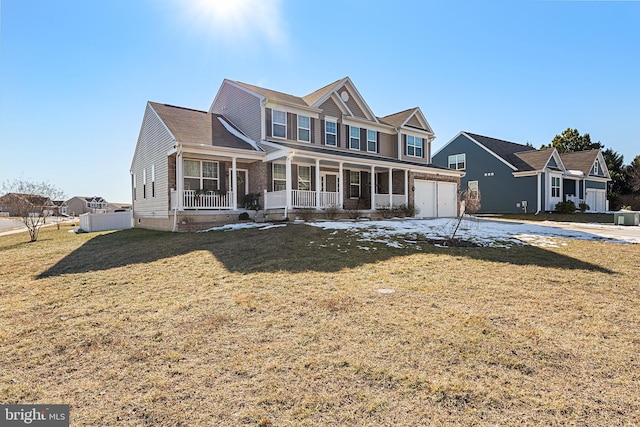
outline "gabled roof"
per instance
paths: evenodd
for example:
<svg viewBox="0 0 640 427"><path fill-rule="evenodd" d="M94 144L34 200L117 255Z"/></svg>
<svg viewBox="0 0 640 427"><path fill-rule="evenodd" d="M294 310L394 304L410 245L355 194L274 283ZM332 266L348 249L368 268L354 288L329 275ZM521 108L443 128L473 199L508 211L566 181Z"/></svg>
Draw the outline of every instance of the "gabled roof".
<svg viewBox="0 0 640 427"><path fill-rule="evenodd" d="M308 105L303 98L261 87L237 81L232 82L247 89L251 91L261 95L267 98L278 101L278 100L289 103L296 104L303 106L308 106Z"/></svg>
<svg viewBox="0 0 640 427"><path fill-rule="evenodd" d="M550 159L555 151L554 149L549 149L535 150L536 149L515 153L515 156L525 163L518 168L519 171L525 171L530 170L532 171L541 170L545 168L549 162Z"/></svg>
<svg viewBox="0 0 640 427"><path fill-rule="evenodd" d="M515 154L531 151L539 151L532 147L525 145L476 134L469 132L462 132L484 147L492 153L519 171L528 170L535 170L531 165L520 156ZM552 153L545 153L547 161ZM532 156L530 155L525 155L525 158Z"/></svg>
<svg viewBox="0 0 640 427"><path fill-rule="evenodd" d="M379 120L384 123L395 127L399 127L405 124L412 115L413 115L417 108L415 107L403 111L388 115L383 117L379 117Z"/></svg>
<svg viewBox="0 0 640 427"><path fill-rule="evenodd" d="M419 107L414 107L406 110L378 118L380 122L396 127L400 127L405 126L411 128L416 128L421 130L425 130L433 134L433 131L431 127ZM418 128L410 122L413 117L420 124L420 128Z"/></svg>
<svg viewBox="0 0 640 427"><path fill-rule="evenodd" d="M565 153L560 155L565 166L568 170L581 171L586 176L588 176L596 160L601 153L600 149L595 149L593 150L589 150L569 153ZM605 159L601 159L603 169L607 178L609 175L606 165L603 161Z"/></svg>
<svg viewBox="0 0 640 427"><path fill-rule="evenodd" d="M220 115L212 113L164 104L149 102L150 105L178 142L190 144L200 144L231 148L251 150L258 150L255 146L248 142L248 138L243 138L241 132Z"/></svg>
<svg viewBox="0 0 640 427"><path fill-rule="evenodd" d="M332 91L342 82L347 78L342 78L331 83L307 95L302 98L306 105L312 106L313 105Z"/></svg>

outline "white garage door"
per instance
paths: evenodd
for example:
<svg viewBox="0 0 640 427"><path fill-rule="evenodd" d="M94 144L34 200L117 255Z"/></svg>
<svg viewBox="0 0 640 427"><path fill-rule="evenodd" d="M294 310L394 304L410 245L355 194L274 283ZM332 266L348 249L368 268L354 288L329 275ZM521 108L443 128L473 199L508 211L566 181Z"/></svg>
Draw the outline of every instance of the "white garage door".
<svg viewBox="0 0 640 427"><path fill-rule="evenodd" d="M416 216L422 218L445 217L455 217L457 210L457 183L422 180L414 180L415 194L415 204L419 211Z"/></svg>
<svg viewBox="0 0 640 427"><path fill-rule="evenodd" d="M585 202L589 205L590 211L595 212L606 212L606 190L594 189L586 189L586 195Z"/></svg>

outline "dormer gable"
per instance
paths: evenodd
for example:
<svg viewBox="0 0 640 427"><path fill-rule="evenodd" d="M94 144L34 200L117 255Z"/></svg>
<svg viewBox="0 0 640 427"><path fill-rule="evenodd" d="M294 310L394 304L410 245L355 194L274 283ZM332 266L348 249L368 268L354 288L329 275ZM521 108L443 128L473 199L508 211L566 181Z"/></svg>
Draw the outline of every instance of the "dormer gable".
<svg viewBox="0 0 640 427"><path fill-rule="evenodd" d="M390 125L397 128L409 128L421 130L429 133L433 135L433 130L419 107L415 107L379 118L380 122Z"/></svg>
<svg viewBox="0 0 640 427"><path fill-rule="evenodd" d="M311 93L303 98L308 103L309 107L320 108L329 98L335 103L344 115L356 118L363 119L377 123L379 123L375 115L357 89L349 77L345 77Z"/></svg>

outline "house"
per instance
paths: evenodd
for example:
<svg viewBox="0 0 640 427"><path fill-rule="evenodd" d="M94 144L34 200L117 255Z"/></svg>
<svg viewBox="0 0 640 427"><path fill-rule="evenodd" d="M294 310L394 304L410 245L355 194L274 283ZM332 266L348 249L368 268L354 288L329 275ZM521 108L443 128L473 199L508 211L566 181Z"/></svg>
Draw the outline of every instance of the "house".
<svg viewBox="0 0 640 427"><path fill-rule="evenodd" d="M348 76L304 96L296 96L228 79L223 81L208 112L153 102L147 104L131 166L134 220L137 227L170 230L182 230L200 228L217 221L233 221L240 213L257 209L266 217L292 218L304 211L320 216L331 213L376 216L377 209L394 206L417 206L421 216L455 216L457 209L457 188L462 172L428 164L435 134L419 107L380 117L375 115Z"/></svg>
<svg viewBox="0 0 640 427"><path fill-rule="evenodd" d="M557 202L572 200L577 206L582 202L588 204L591 212L602 212L608 210L608 202L606 198L607 183L611 179L601 151L597 150L560 154L555 148L543 149L536 149L530 146L461 131L432 156L433 164L467 172L461 180L461 189L479 190L481 201L480 213L537 212L554 210Z"/></svg>
<svg viewBox="0 0 640 427"><path fill-rule="evenodd" d="M85 213L105 213L109 211L109 203L104 198L97 196L75 196L66 201L68 214L74 216L78 216Z"/></svg>
<svg viewBox="0 0 640 427"><path fill-rule="evenodd" d="M43 196L31 194L17 193L7 193L0 197L0 211L9 213L9 216L48 215L53 212L54 205L50 198Z"/></svg>
<svg viewBox="0 0 640 427"><path fill-rule="evenodd" d="M68 206L66 201L62 200L53 200L52 203L54 210L53 214L56 215L62 215L66 216L68 213Z"/></svg>

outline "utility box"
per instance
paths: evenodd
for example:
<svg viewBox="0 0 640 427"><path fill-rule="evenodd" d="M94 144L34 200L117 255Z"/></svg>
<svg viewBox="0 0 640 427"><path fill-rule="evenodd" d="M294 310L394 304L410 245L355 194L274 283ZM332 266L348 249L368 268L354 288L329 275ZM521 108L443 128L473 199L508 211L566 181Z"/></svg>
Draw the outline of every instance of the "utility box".
<svg viewBox="0 0 640 427"><path fill-rule="evenodd" d="M640 223L640 212L634 211L619 211L614 213L614 221L615 225L630 226L638 226Z"/></svg>

